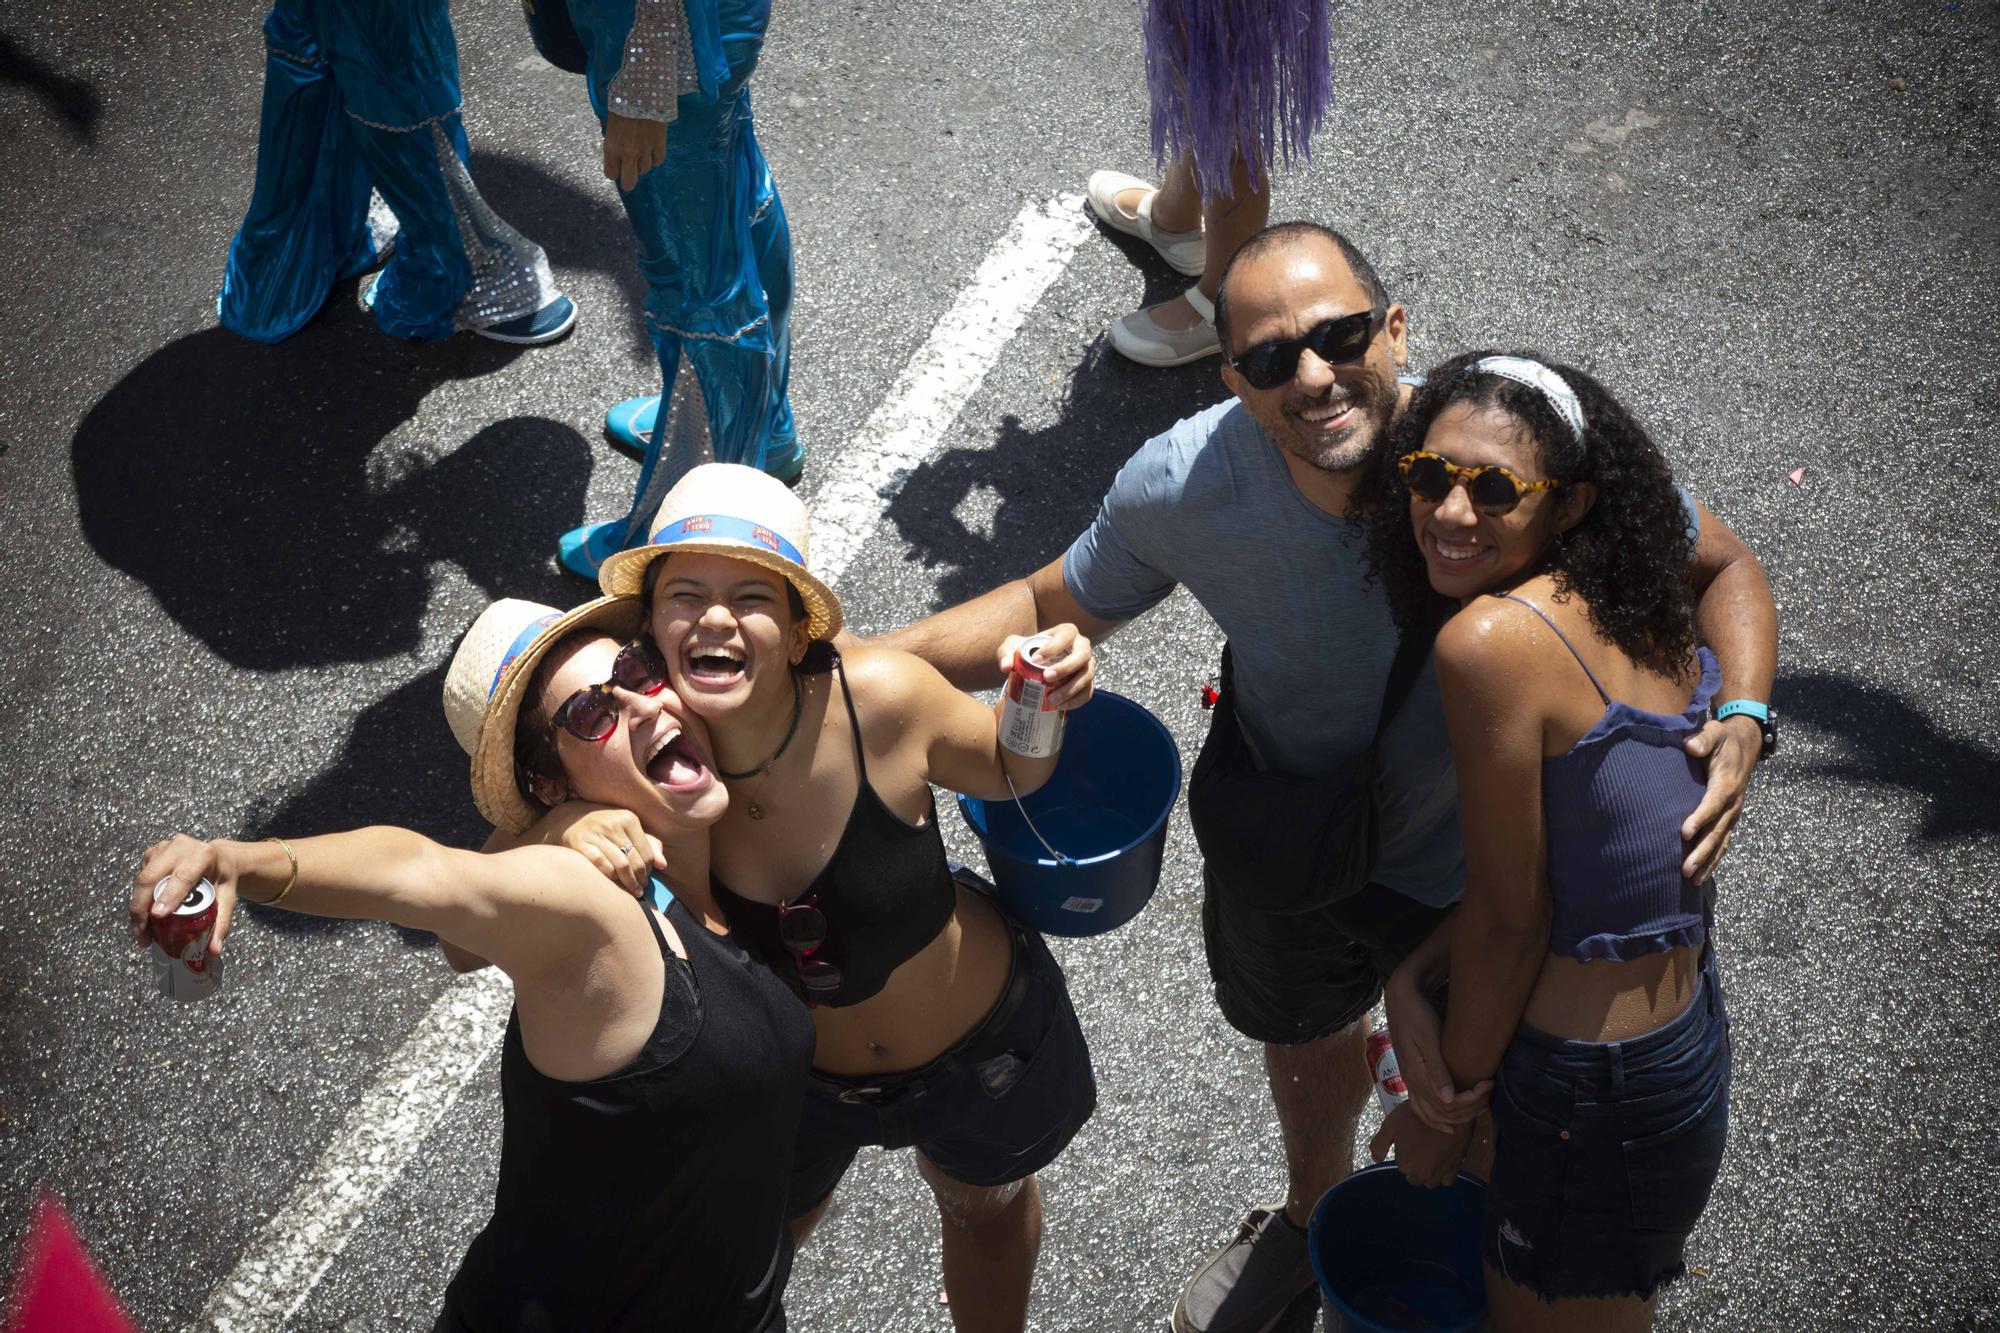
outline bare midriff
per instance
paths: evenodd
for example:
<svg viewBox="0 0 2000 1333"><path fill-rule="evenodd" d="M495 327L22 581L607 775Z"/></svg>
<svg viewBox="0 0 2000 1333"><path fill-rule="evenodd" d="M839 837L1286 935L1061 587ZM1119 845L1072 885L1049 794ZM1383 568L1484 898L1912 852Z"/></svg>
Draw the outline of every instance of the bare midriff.
<svg viewBox="0 0 2000 1333"><path fill-rule="evenodd" d="M820 1072L847 1078L916 1070L946 1052L982 1021L999 1001L1010 974L1013 944L1008 928L984 896L960 886L954 916L935 939L893 971L879 993L856 1005L840 1007L818 1006L812 1010L817 1034L814 1067Z"/></svg>
<svg viewBox="0 0 2000 1333"><path fill-rule="evenodd" d="M1701 946L1687 946L1629 961L1598 960L1584 961L1553 953L1546 958L1521 1021L1556 1038L1592 1042L1626 1041L1659 1028L1681 1013L1698 988Z"/></svg>

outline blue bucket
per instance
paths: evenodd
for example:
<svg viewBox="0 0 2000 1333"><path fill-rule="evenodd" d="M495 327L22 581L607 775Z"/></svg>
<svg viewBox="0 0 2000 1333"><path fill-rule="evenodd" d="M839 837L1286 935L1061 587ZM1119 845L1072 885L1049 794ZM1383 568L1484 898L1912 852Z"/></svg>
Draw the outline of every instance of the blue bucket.
<svg viewBox="0 0 2000 1333"><path fill-rule="evenodd" d="M1321 1289L1326 1333L1470 1333L1484 1326L1485 1302L1478 1231L1487 1189L1481 1181L1463 1173L1448 1187L1428 1191L1406 1181L1392 1161L1361 1169L1328 1191L1316 1207L1307 1230L1310 1259Z"/></svg>
<svg viewBox="0 0 2000 1333"><path fill-rule="evenodd" d="M959 808L984 848L999 899L1016 917L1044 934L1081 937L1111 930L1134 918L1154 894L1161 870L1168 818L1179 796L1181 757L1169 731L1143 706L1114 693L1098 690L1087 704L1070 715L1058 764L1048 783L1020 802L959 797Z"/></svg>

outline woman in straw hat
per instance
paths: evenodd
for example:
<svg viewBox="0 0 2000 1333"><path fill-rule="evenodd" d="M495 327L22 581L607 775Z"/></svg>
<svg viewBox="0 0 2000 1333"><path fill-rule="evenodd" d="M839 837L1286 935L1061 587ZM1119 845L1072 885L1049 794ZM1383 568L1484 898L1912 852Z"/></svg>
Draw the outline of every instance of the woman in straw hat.
<svg viewBox="0 0 2000 1333"><path fill-rule="evenodd" d="M550 804L572 795L631 812L666 869L637 904L573 851L546 846L489 854L450 850L406 829L374 828L292 841L203 842L182 834L147 851L131 903L135 935L206 877L220 900L212 952L219 954L237 897L318 916L387 920L425 930L496 962L514 979L515 1007L502 1048L503 1142L494 1213L452 1280L437 1330L663 1328L760 1333L785 1327L780 1301L791 1258L784 1213L788 1170L813 1040L809 1018L784 983L727 937L708 884L708 832L727 804L702 727L673 692L636 600L605 598L568 612L510 599L488 608L465 637L447 673L446 706L455 735L472 755L472 787L480 810L503 829L521 830Z"/></svg>
<svg viewBox="0 0 2000 1333"><path fill-rule="evenodd" d="M1042 1222L1035 1172L1058 1155L1095 1108L1095 1080L1063 976L1038 935L1005 917L983 893L953 878L937 826L931 783L991 800L1039 787L1056 758L1027 759L999 745L997 711L960 692L915 656L862 644L832 649L843 618L837 597L809 570L807 510L782 484L751 467L712 463L692 470L663 500L644 545L612 556L599 573L605 590L648 597L651 631L676 693L708 723L720 775L732 783L733 803L713 830L716 895L735 932L793 982L811 1005L818 1038L788 1205L798 1239L810 1232L860 1145L918 1148L917 1167L935 1194L943 1225L944 1283L959 1329L1023 1328ZM1088 659L1089 645L1065 625L1053 649ZM573 804L536 831L546 839L584 809ZM1089 697L1088 669L1060 702L1072 707Z"/></svg>

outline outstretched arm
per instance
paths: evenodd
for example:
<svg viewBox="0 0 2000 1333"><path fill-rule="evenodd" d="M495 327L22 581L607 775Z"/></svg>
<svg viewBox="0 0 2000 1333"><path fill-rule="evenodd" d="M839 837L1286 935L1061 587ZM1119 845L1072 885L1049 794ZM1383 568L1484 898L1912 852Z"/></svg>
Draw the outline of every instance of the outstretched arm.
<svg viewBox="0 0 2000 1333"><path fill-rule="evenodd" d="M203 841L180 834L147 850L130 902L130 923L135 939L143 939L150 918L171 913L198 879L209 879L219 895L217 924L209 949L220 955L239 893L258 903L282 896L281 907L315 916L381 920L432 931L461 948L493 960L517 979L542 973L604 938L608 913L597 910L600 878L581 858L561 849L533 847L493 856L447 848L414 832L386 826L290 841L297 865L278 842Z"/></svg>
<svg viewBox="0 0 2000 1333"><path fill-rule="evenodd" d="M1700 532L1691 574L1699 593L1696 611L1699 638L1714 650L1722 671L1718 702L1742 698L1769 703L1777 662L1777 618L1769 582L1754 552L1724 523L1703 506L1699 510ZM1709 721L1687 744L1688 753L1707 762L1707 791L1680 831L1687 849L1682 874L1698 883L1710 878L1742 813L1750 777L1762 749L1762 732L1754 719L1740 715L1721 722Z"/></svg>

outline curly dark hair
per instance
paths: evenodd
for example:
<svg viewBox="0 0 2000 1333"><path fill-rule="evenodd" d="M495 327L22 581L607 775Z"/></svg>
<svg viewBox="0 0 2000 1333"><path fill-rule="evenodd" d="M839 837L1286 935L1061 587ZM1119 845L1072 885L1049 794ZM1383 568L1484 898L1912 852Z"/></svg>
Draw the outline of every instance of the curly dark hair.
<svg viewBox="0 0 2000 1333"><path fill-rule="evenodd" d="M1434 420L1453 404L1498 408L1514 418L1531 437L1544 475L1567 483L1594 482L1596 501L1580 522L1558 537L1533 571L1553 575L1556 601L1580 598L1593 631L1635 661L1672 678L1684 675L1695 645L1694 592L1689 575L1692 547L1687 516L1668 463L1638 421L1589 374L1531 352L1476 351L1455 357L1433 370L1378 449L1358 487L1348 516L1364 525L1368 574L1383 583L1399 625L1409 627L1435 613L1439 598L1430 585L1424 560L1411 532L1408 492L1394 461L1423 447ZM1581 442L1541 391L1473 368L1474 362L1492 355L1513 355L1544 364L1570 384L1582 406L1586 428Z"/></svg>

